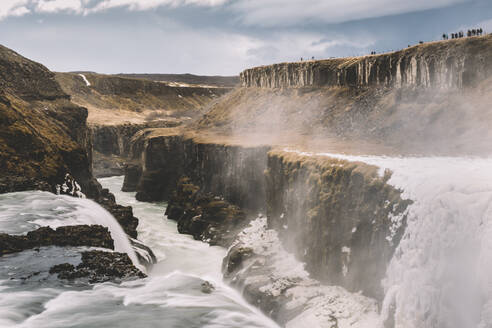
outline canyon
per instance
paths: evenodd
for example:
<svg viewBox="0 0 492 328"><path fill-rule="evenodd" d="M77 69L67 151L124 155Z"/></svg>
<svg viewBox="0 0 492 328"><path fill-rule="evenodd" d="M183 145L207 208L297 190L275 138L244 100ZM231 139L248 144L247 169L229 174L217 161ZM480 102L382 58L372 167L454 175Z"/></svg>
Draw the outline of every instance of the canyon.
<svg viewBox="0 0 492 328"><path fill-rule="evenodd" d="M245 300L283 327L373 327L396 328L431 327L487 327L488 296L475 294L476 285L470 283L467 293L479 313L472 313L453 296L439 298L448 291L432 278L450 263L441 259L451 241L432 240L437 236L459 241L457 231L466 231L480 239L479 253L486 253L489 201L460 200L463 195L488 195L491 189L486 171L490 154L492 107L492 36L442 41L419 45L388 54L278 64L248 69L240 74L238 87L231 87L231 80L222 85L182 85L160 81L148 76L114 76L91 73L53 73L5 48L0 48L1 169L0 192L6 193L30 190L80 192L105 207L122 226L122 230L136 242L141 228L130 207L118 205L113 194L94 179L125 175L121 190L133 193L137 204L166 202L165 217L175 222L178 231L223 250L222 273L224 281L240 291ZM0 239L17 251L48 244L33 244L7 231ZM121 276L144 277L137 263L115 256L105 261L124 264ZM411 256L420 252L419 243L432 249L434 258L417 260ZM490 274L488 264L476 259L481 271ZM440 313L455 308L458 319ZM149 249L137 258L155 257ZM70 246L98 246L95 241ZM441 164L441 172L431 166L434 162ZM446 227L447 218L452 218L453 226ZM477 183L472 186L460 174ZM418 291L412 292L412 278Z"/></svg>

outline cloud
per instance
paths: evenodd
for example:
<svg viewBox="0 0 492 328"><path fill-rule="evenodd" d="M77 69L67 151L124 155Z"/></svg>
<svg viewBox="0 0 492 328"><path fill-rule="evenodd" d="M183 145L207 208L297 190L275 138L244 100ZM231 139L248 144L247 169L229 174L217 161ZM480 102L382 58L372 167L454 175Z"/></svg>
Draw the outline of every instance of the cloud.
<svg viewBox="0 0 492 328"><path fill-rule="evenodd" d="M118 8L126 8L131 11L143 11L165 6L176 8L184 6L215 7L232 14L238 21L246 25L263 26L293 26L314 23L337 23L404 13L449 6L459 3L468 2L473 0L336 0L203 0L0 0L0 19L10 16L19 16L30 12L53 13L63 11L78 14L86 14Z"/></svg>
<svg viewBox="0 0 492 328"><path fill-rule="evenodd" d="M81 0L41 0L36 3L35 9L37 12L41 12L54 13L61 11L68 11L76 13L81 13L83 9L83 5Z"/></svg>
<svg viewBox="0 0 492 328"><path fill-rule="evenodd" d="M370 35L365 35L357 37L334 33L328 36L318 32L299 32L291 31L287 33L275 33L267 38L261 39L256 39L255 47L251 46L247 52L249 66L269 64L284 61L296 61L301 58L325 58L333 56L337 56L341 54L340 48L350 53L355 54L363 53L375 43L375 39Z"/></svg>
<svg viewBox="0 0 492 328"><path fill-rule="evenodd" d="M467 2L472 0L370 0L305 0L301 1L297 0L241 0L236 2L232 5L232 9L241 17L240 20L247 25L274 26L290 26L298 24L323 23L338 23L362 19L379 17L450 6L459 3Z"/></svg>
<svg viewBox="0 0 492 328"><path fill-rule="evenodd" d="M120 7L126 7L130 10L147 10L156 8L162 6L169 6L176 7L186 5L209 6L216 6L221 5L229 0L104 0L88 10L94 12Z"/></svg>
<svg viewBox="0 0 492 328"><path fill-rule="evenodd" d="M0 20L10 16L21 16L30 13L48 13L69 12L75 14L88 14L105 10L122 7L130 10L143 11L152 9L163 6L177 7L189 5L200 6L205 6L209 7L222 5L229 0L0 0Z"/></svg>
<svg viewBox="0 0 492 328"><path fill-rule="evenodd" d="M0 3L0 19L2 19L9 16L20 16L30 11L25 7L24 6L29 2L26 0L2 0Z"/></svg>

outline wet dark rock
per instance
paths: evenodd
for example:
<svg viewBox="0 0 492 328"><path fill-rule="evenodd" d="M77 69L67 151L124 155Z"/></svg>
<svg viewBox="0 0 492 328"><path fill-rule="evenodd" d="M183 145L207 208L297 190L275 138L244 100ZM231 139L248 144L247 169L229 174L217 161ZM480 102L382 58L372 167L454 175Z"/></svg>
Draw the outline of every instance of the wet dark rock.
<svg viewBox="0 0 492 328"><path fill-rule="evenodd" d="M133 210L131 206L123 206L116 203L115 200L114 195L106 189L101 189L101 197L97 201L98 203L114 216L123 229L129 236L133 238L137 238L137 233L138 219L133 216Z"/></svg>
<svg viewBox="0 0 492 328"><path fill-rule="evenodd" d="M114 249L114 242L108 228L98 225L79 225L75 226L63 226L54 230L49 227L42 227L36 230L28 232L27 235L18 235L0 234L0 256L6 254L18 252L28 249L44 246L82 246L101 247L110 249Z"/></svg>
<svg viewBox="0 0 492 328"><path fill-rule="evenodd" d="M82 252L82 262L76 267L68 263L61 264L53 266L50 270L50 273L57 274L60 279L72 280L81 278L86 279L91 283L98 283L116 280L123 280L139 278L144 278L147 276L135 267L126 253L95 251Z"/></svg>
<svg viewBox="0 0 492 328"><path fill-rule="evenodd" d="M54 265L54 266L50 268L49 273L52 274L57 274L66 272L70 272L75 270L75 266L69 263L61 263L63 264Z"/></svg>
<svg viewBox="0 0 492 328"><path fill-rule="evenodd" d="M215 289L214 285L211 283L207 281L205 281L205 282L201 284L201 291L206 294L211 294Z"/></svg>
<svg viewBox="0 0 492 328"><path fill-rule="evenodd" d="M245 260L251 258L254 254L253 249L246 247L241 247L240 245L236 245L230 249L226 257L223 262L223 268L224 274L227 278L233 273L241 269Z"/></svg>
<svg viewBox="0 0 492 328"><path fill-rule="evenodd" d="M128 163L125 167L124 172L125 176L122 191L127 192L133 192L137 190L137 186L140 180L142 173L142 169L141 165Z"/></svg>
<svg viewBox="0 0 492 328"><path fill-rule="evenodd" d="M51 186L45 181L39 179L20 176L13 176L15 177L0 178L0 193L16 192L20 191L31 190L50 191L49 192L53 191Z"/></svg>
<svg viewBox="0 0 492 328"><path fill-rule="evenodd" d="M245 214L240 208L227 202L221 198L213 196L212 194L201 192L199 187L193 184L187 176L180 179L166 210L166 214L170 220L174 220L178 222L178 232L186 234L191 234L195 239L205 241L212 245L219 245L226 246L230 244L235 235L247 222Z"/></svg>

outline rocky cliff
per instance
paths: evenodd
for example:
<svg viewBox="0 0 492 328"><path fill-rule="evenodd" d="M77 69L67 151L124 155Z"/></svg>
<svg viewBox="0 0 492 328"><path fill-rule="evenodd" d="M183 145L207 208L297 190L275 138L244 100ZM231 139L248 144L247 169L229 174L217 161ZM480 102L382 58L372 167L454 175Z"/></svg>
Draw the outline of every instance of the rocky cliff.
<svg viewBox="0 0 492 328"><path fill-rule="evenodd" d="M460 88L473 86L476 82L490 77L492 70L492 35L487 36L436 42L416 46L392 53L371 56L290 63L285 63L249 69L241 73L240 78L242 87L280 88L293 87L366 87L371 86L398 87L409 87Z"/></svg>
<svg viewBox="0 0 492 328"><path fill-rule="evenodd" d="M265 208L265 187L263 181L263 172L266 168L266 157L269 147L265 146L259 146L255 147L216 142L182 135L180 130L172 129L156 129L153 133L147 136L143 150L142 175L137 188L137 198L145 201L168 200L178 180L182 175L186 175L206 192L222 196L243 208L259 210Z"/></svg>
<svg viewBox="0 0 492 328"><path fill-rule="evenodd" d="M140 159L142 152L142 146L139 144L140 140L138 137L140 131L149 131L156 128L173 127L182 124L178 121L158 120L150 122L133 124L129 123L118 125L113 125L93 124L90 126L91 138L93 145L93 169L95 177L103 177L119 175L123 175L125 171L125 167L135 161Z"/></svg>
<svg viewBox="0 0 492 328"><path fill-rule="evenodd" d="M348 290L354 292L362 291L364 295L382 300L383 294L381 282L385 275L387 265L391 259L406 226L406 208L411 202L400 197L402 191L396 189L386 183L392 174L388 170L383 177L378 175L378 168L361 163L283 151L270 151L268 158L268 168L266 173L268 226L277 232L286 249L296 255L298 259L306 264L306 269L312 277L331 285L343 286Z"/></svg>
<svg viewBox="0 0 492 328"><path fill-rule="evenodd" d="M90 164L91 145L88 130L86 126L87 110L70 102L70 97L62 91L53 74L43 66L31 61L4 47L0 47L0 123L1 127L0 138L0 167L3 173L1 179L1 192L8 192L13 190L32 189L32 186L25 185L19 181L38 181L46 184L53 191L56 184L62 184L67 173L72 174L89 197L98 197L97 184L91 175Z"/></svg>
<svg viewBox="0 0 492 328"><path fill-rule="evenodd" d="M80 191L100 204L112 213L129 235L136 237L136 228L138 221L133 215L131 207L117 205L113 195L101 187L92 174L92 142L87 124L87 109L74 104L55 79L55 75L42 65L29 60L9 49L0 46L0 171L0 193L29 190L42 190L54 192L63 191L74 194Z"/></svg>

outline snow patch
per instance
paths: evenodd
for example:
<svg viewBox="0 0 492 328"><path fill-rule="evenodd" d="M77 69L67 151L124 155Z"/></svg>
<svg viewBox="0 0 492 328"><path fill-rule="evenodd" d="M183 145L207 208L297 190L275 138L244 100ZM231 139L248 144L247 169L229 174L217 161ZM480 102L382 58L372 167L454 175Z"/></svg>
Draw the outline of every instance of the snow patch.
<svg viewBox="0 0 492 328"><path fill-rule="evenodd" d="M78 74L83 80L88 87L92 85L91 84L88 80L84 74Z"/></svg>

